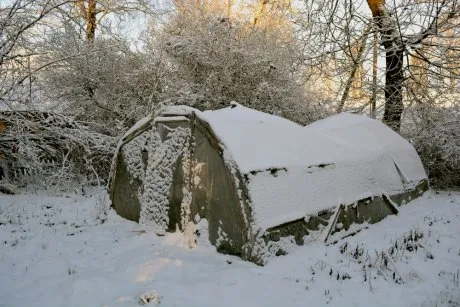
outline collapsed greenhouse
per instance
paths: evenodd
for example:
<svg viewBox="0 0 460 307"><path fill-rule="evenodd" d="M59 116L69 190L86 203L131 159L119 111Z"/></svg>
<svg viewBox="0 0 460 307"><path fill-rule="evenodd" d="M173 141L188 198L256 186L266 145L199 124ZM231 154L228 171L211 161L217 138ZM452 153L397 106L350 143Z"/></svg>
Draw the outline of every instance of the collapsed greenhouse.
<svg viewBox="0 0 460 307"><path fill-rule="evenodd" d="M186 106L164 107L158 114L146 117L127 132L120 142L114 161L109 191L114 209L119 215L160 231L189 230L205 220L210 241L220 252L233 254L263 266L272 256L286 254L295 246L304 244L307 238L320 239L329 242L355 232L392 214L397 214L399 206L419 196L428 189L428 179L420 160L412 145L379 121L362 116L342 113L303 127L291 121L232 103L229 107L219 110L202 112Z"/></svg>

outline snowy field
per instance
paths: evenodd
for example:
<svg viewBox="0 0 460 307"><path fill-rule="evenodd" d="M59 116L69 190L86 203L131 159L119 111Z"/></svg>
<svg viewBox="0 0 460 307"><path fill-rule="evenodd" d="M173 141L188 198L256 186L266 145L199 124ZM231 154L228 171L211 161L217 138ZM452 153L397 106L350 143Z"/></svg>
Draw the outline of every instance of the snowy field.
<svg viewBox="0 0 460 307"><path fill-rule="evenodd" d="M165 306L305 306L454 306L460 306L460 193L430 193L402 208L398 216L392 216L353 237L347 238L334 245L326 246L315 242L298 248L291 254L275 258L263 268L231 256L218 254L202 235L198 240L198 247L192 250L185 249L183 236L176 232L162 237L144 232L138 224L120 218L111 209L105 214L108 202L104 192L88 189L83 193L51 197L41 192L17 196L0 196L0 306L138 306L141 295L157 296L149 304Z"/></svg>

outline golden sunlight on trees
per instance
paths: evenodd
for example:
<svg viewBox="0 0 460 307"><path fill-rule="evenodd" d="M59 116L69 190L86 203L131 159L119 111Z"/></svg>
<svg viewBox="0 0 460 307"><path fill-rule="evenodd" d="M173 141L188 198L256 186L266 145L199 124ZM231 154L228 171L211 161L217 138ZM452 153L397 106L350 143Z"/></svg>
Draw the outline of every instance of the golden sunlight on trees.
<svg viewBox="0 0 460 307"><path fill-rule="evenodd" d="M225 106L232 100L251 107L271 113L279 114L306 124L312 120L298 81L301 70L301 50L296 42L292 24L288 28L287 1L281 2L241 1L237 3L222 1L193 1L175 0L177 10L167 23L162 34L166 42L165 49L175 70L175 86L181 85L171 98L176 103L185 103L201 109L213 109ZM254 24L254 13L259 14L258 22Z"/></svg>
<svg viewBox="0 0 460 307"><path fill-rule="evenodd" d="M370 9L381 36L381 40L380 44L384 47L386 60L385 75L385 110L383 118L384 122L398 132L401 125L401 118L404 110L403 95L404 84L405 78L404 73L406 52L411 56L410 48L424 61L431 63L431 59L423 55L420 45L430 43L437 46L442 45L434 41L443 40L438 35L446 31L445 25L450 23L459 13L459 4L455 1L444 0L437 3L427 2L418 3L432 8L428 15L429 24L414 34L407 35L401 32L401 23L397 15L391 12L383 0L367 0ZM443 62L441 71L447 71L453 76L451 65ZM443 57L448 59L449 53L444 52ZM412 28L416 25L412 23Z"/></svg>
<svg viewBox="0 0 460 307"><path fill-rule="evenodd" d="M369 7L372 13L372 16L375 17L380 15L382 11L382 8L385 4L385 0L367 0Z"/></svg>
<svg viewBox="0 0 460 307"><path fill-rule="evenodd" d="M102 28L104 22L110 15L115 16L120 16L133 14L141 12L152 14L154 7L150 0L138 0L134 1L130 0L76 0L72 1L68 1L67 5L63 5L55 15L59 19L64 20L67 24L70 23L84 31L86 40L88 42L93 42L96 36L96 32Z"/></svg>
<svg viewBox="0 0 460 307"><path fill-rule="evenodd" d="M282 25L286 26L287 22L287 18L289 15L295 13L291 3L291 0L259 0L252 4L252 21L254 25L258 25L268 27L268 28Z"/></svg>
<svg viewBox="0 0 460 307"><path fill-rule="evenodd" d="M244 0L240 1L232 0L224 0L220 1L210 0L173 0L174 5L181 14L190 14L196 17L208 15L218 15L244 22L255 26L267 28L272 28L289 25L289 16L295 14L295 9L292 7L291 0Z"/></svg>

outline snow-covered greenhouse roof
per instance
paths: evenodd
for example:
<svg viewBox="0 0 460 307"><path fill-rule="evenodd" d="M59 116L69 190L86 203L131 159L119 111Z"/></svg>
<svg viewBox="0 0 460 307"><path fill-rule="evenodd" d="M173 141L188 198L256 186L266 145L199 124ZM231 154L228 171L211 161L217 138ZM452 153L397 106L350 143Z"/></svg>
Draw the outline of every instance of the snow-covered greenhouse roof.
<svg viewBox="0 0 460 307"><path fill-rule="evenodd" d="M346 146L352 146L355 150L364 151L368 155L374 155L380 152L391 156L405 180L408 181L418 181L426 178L426 174L417 153L411 144L406 140L385 125L378 121L364 116L346 113L342 113L313 123L305 127L305 129L319 134Z"/></svg>
<svg viewBox="0 0 460 307"><path fill-rule="evenodd" d="M215 111L196 112L197 116L208 123L224 148L224 156L236 163L241 173L248 177L248 187L256 222L263 230L312 214L321 210L335 207L338 203L349 204L361 199L378 195L395 195L415 186L427 177L420 160L412 145L379 121L361 116L344 113L333 116L304 127L285 119L258 111L233 103L230 107Z"/></svg>
<svg viewBox="0 0 460 307"><path fill-rule="evenodd" d="M378 121L362 116L345 113L339 114L303 127L286 119L254 110L235 103L230 107L214 111L197 112L199 118L206 121L211 127L224 146L231 158L236 162L242 173L247 173L272 169L307 167L349 161L367 160L383 153L390 155L400 167L406 170L404 174L408 180L421 180L426 176L417 154L412 146L405 140L386 126Z"/></svg>

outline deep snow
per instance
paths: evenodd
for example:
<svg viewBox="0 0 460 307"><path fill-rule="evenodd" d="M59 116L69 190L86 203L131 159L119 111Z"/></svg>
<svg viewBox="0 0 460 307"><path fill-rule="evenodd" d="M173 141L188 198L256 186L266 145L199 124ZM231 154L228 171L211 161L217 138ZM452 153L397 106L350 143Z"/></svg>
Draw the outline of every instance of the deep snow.
<svg viewBox="0 0 460 307"><path fill-rule="evenodd" d="M347 238L334 245L325 246L316 240L296 249L291 254L275 258L262 268L233 256L218 254L206 240L204 228L195 249L187 250L184 236L179 233L170 233L163 237L145 231L137 224L120 218L111 209L105 216L108 204L106 192L88 189L83 194L70 194L59 197L46 196L42 191L15 196L0 196L0 306L137 306L141 295L155 292L160 298L160 306L321 306L327 304L331 306L460 306L459 272L460 268L460 193L429 193L401 208L399 215L390 217L355 236Z"/></svg>

